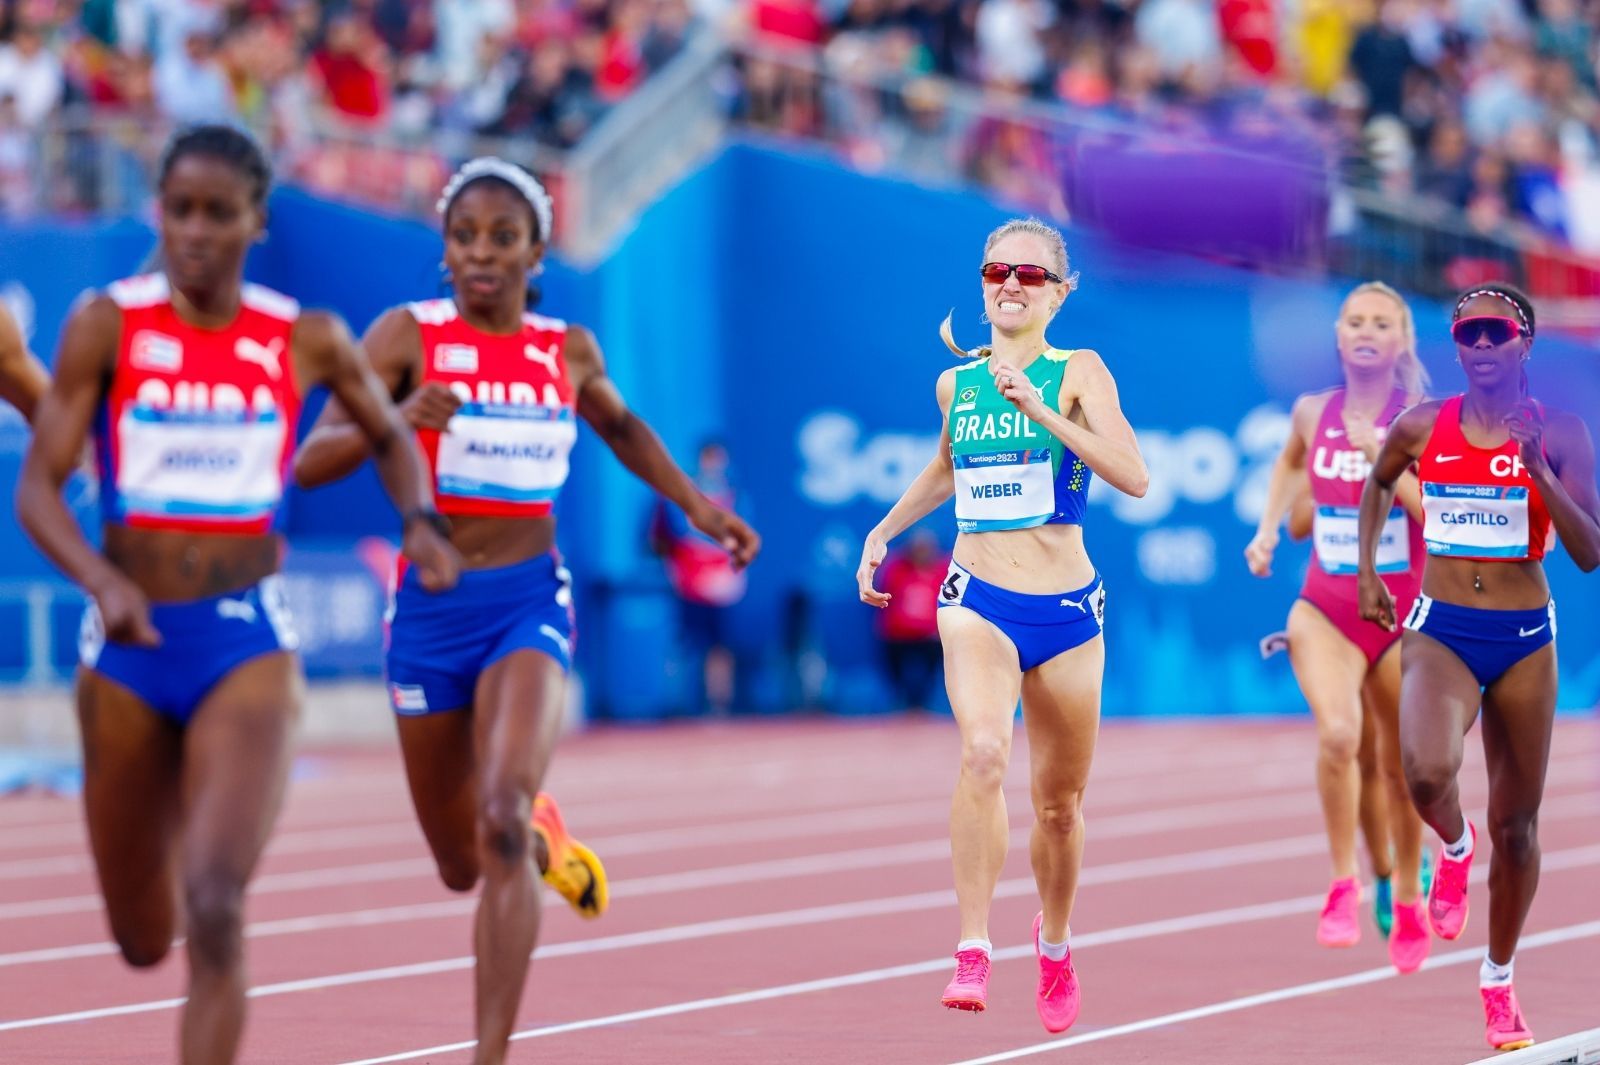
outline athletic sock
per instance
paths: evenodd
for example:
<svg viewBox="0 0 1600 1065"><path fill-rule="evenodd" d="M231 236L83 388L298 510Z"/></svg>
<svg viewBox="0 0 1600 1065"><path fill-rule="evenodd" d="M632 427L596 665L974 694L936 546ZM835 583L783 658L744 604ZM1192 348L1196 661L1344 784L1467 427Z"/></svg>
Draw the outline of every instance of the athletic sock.
<svg viewBox="0 0 1600 1065"><path fill-rule="evenodd" d="M1446 844L1443 849L1445 857L1453 861L1462 861L1473 853L1473 842L1471 829L1469 824L1464 830L1461 839L1452 844Z"/></svg>
<svg viewBox="0 0 1600 1065"><path fill-rule="evenodd" d="M1041 938L1039 942L1039 948L1041 955L1045 958L1055 962L1063 961L1068 956L1069 944L1065 940L1060 943L1052 943L1045 941Z"/></svg>
<svg viewBox="0 0 1600 1065"><path fill-rule="evenodd" d="M993 948L991 942L986 939L967 939L959 942L957 948L957 952L973 949L981 950L987 957L992 957Z"/></svg>
<svg viewBox="0 0 1600 1065"><path fill-rule="evenodd" d="M1512 982L1514 958L1503 965L1494 962L1486 951L1485 957L1480 967L1480 987L1508 986Z"/></svg>

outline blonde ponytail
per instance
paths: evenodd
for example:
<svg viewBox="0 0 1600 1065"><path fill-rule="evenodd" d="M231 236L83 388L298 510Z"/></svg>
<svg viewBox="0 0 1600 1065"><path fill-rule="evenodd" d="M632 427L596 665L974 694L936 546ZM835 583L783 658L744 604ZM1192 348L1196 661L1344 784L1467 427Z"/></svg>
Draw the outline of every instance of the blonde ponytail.
<svg viewBox="0 0 1600 1065"><path fill-rule="evenodd" d="M981 359L989 357L991 353L991 347L981 347L969 350L961 348L953 338L952 321L953 311L947 313L938 330L940 337L948 348L957 358L966 359Z"/></svg>

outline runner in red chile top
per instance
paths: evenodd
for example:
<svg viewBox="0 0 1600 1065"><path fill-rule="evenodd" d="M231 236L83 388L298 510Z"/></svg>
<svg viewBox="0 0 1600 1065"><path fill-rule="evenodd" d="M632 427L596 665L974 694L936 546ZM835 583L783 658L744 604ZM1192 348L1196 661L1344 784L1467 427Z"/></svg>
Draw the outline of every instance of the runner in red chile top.
<svg viewBox="0 0 1600 1065"><path fill-rule="evenodd" d="M1415 406L1395 422L1368 479L1361 502L1359 567L1362 616L1393 631L1398 617L1395 599L1381 576L1384 532L1398 483L1415 464L1422 484L1427 557L1421 592L1403 619L1401 738L1406 780L1417 809L1444 844L1427 905L1434 933L1449 941L1460 937L1468 914L1467 883L1478 837L1461 810L1457 782L1465 735L1479 715L1489 781L1488 834L1491 841L1489 947L1479 974L1488 1044L1506 1051L1534 1042L1511 985L1514 952L1539 879L1540 856L1536 827L1548 758L1557 690L1556 615L1542 561L1553 530L1585 573L1600 567L1600 498L1596 492L1594 447L1588 429L1576 415L1547 408L1529 395L1526 368L1536 330L1534 306L1523 292L1496 282L1464 293L1455 305L1452 333L1469 388L1464 394Z"/></svg>
<svg viewBox="0 0 1600 1065"><path fill-rule="evenodd" d="M122 280L78 303L64 327L54 380L39 406L17 493L18 519L42 550L93 597L84 617L77 695L84 756L84 797L91 848L113 938L130 965L153 966L183 934L190 967L178 1058L190 1065L229 1063L236 1054L245 1012L241 901L281 805L303 690L294 634L276 574L282 546L271 528L286 480L302 391L325 384L350 412L405 520L405 552L430 588L453 585L461 559L435 527L424 465L406 427L339 319L242 280L245 252L263 234L270 169L250 137L226 126L201 126L174 138L160 164L158 190L161 272ZM103 553L91 548L62 500L61 488L78 463L92 424L105 523Z"/></svg>
<svg viewBox="0 0 1600 1065"><path fill-rule="evenodd" d="M606 884L599 860L567 834L553 800L539 791L566 706L573 628L570 577L555 551L554 500L568 477L568 461L581 417L633 473L684 509L691 522L745 567L755 556L760 540L748 524L702 495L610 382L596 338L581 326L532 312L529 279L539 268L553 224L552 200L533 175L499 158L481 157L462 165L439 200L452 297L396 306L378 318L364 340L373 367L414 428L432 469L434 493L467 566L458 586L442 594L423 585L413 569L401 568L392 597L386 667L413 803L445 885L462 892L485 880L476 926L476 1063L503 1062L540 922L539 872L584 915L595 916L606 906ZM298 456L295 475L303 485L325 484L354 470L367 455L367 443L339 406L331 402Z"/></svg>

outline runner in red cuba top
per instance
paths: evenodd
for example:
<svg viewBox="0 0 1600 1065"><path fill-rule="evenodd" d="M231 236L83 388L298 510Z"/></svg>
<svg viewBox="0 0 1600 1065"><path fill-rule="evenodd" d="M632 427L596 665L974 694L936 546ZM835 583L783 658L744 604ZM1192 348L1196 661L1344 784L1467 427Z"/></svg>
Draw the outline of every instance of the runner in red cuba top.
<svg viewBox="0 0 1600 1065"><path fill-rule="evenodd" d="M598 343L588 329L530 312L537 295L528 280L539 271L555 214L549 195L533 176L506 161L486 156L462 165L439 200L451 297L399 305L380 316L364 338L369 359L414 428L431 465L435 496L467 565L457 588L437 595L402 570L391 601L386 670L414 807L445 885L464 892L484 881L476 926L476 1065L503 1062L539 926L540 873L582 914L595 917L607 906L605 872L595 855L568 835L554 801L539 789L566 706L573 633L571 578L556 553L553 504L569 473L569 455L582 417L630 470L683 508L692 522L743 567L754 557L760 540L744 521L699 493L642 419L629 410L607 375ZM330 403L296 459L296 477L304 484L320 484L348 474L366 458L369 447L338 406Z"/></svg>
<svg viewBox="0 0 1600 1065"><path fill-rule="evenodd" d="M341 321L242 280L246 250L263 233L270 172L262 151L247 135L226 126L200 126L175 137L162 159L158 185L161 272L119 281L81 301L70 314L18 487L18 519L44 552L92 596L82 627L77 695L84 751L84 799L91 845L112 936L130 965L153 966L183 934L190 967L177 1058L187 1065L227 1063L236 1055L246 1008L241 901L281 805L303 690L293 629L276 574L283 548L272 531L289 461L302 389L324 384L350 412L406 522L403 550L430 588L453 584L461 559L437 531L420 452ZM61 498L62 485L77 468L92 427L103 500L103 549L91 548Z"/></svg>
<svg viewBox="0 0 1600 1065"><path fill-rule="evenodd" d="M447 432L424 425L416 433L436 479L435 497L442 513L512 518L547 517L569 471L568 458L577 435L575 397L565 361L567 323L527 311L522 314L520 329L508 335L487 334L467 324L450 298L406 305L417 325L424 354L421 383L439 382L460 402Z"/></svg>
<svg viewBox="0 0 1600 1065"><path fill-rule="evenodd" d="M1382 283L1367 283L1349 293L1336 321L1335 336L1344 387L1300 396L1294 405L1289 436L1274 468L1258 530L1244 554L1253 574L1269 576L1281 522L1300 492L1310 489L1314 553L1287 625L1291 666L1318 726L1317 780L1329 842L1333 881L1317 927L1317 942L1330 947L1352 946L1360 937L1356 830L1359 823L1366 838L1376 883L1374 916L1397 969L1414 972L1429 953L1430 937L1421 906L1421 824L1409 803L1399 759L1398 716L1400 668L1397 636L1361 619L1357 577L1358 505L1365 478L1393 419L1422 396L1426 379L1416 355L1414 326L1408 306L1397 292ZM1418 593L1422 561L1421 496L1415 477L1406 477L1398 502L1385 517L1380 562L1382 579L1397 598L1407 602Z"/></svg>
<svg viewBox="0 0 1600 1065"><path fill-rule="evenodd" d="M1392 630L1403 615L1401 736L1408 789L1423 819L1441 837L1441 857L1428 900L1428 920L1441 939L1457 939L1466 924L1468 877L1477 842L1476 829L1464 819L1457 785L1465 736L1479 715L1489 782L1488 831L1494 847L1489 876L1489 946L1479 974L1488 1045L1506 1051L1534 1042L1512 987L1513 957L1539 878L1540 854L1536 831L1558 690L1555 607L1542 563L1552 528L1583 572L1600 567L1600 494L1596 491L1594 446L1587 425L1575 414L1547 409L1530 397L1527 372L1536 326L1534 305L1510 284L1492 283L1464 293L1455 304L1452 334L1469 389L1462 395L1417 405L1397 419L1366 483L1360 514L1360 579L1362 615ZM1379 574L1383 516L1391 510L1395 484L1414 463L1421 471L1427 555L1420 595L1403 614Z"/></svg>
<svg viewBox="0 0 1600 1065"><path fill-rule="evenodd" d="M167 277L157 272L116 282L106 291L121 313L121 336L110 383L97 414L94 437L104 506L108 517L129 527L243 535L269 532L286 483L301 399L289 343L301 310L294 300L252 283L241 286L239 311L230 323L215 329L196 328L179 317Z"/></svg>

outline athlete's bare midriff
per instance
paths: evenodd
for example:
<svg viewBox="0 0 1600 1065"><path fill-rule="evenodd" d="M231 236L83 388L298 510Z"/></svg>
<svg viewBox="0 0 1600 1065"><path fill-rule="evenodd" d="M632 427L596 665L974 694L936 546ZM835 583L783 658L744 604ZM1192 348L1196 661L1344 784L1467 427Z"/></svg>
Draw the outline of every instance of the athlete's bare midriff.
<svg viewBox="0 0 1600 1065"><path fill-rule="evenodd" d="M462 557L466 569L488 569L509 566L549 553L555 545L556 520L553 516L535 517L508 517L449 515L452 530L451 541Z"/></svg>
<svg viewBox="0 0 1600 1065"><path fill-rule="evenodd" d="M131 527L108 523L104 528L104 555L132 580L152 603L181 603L245 590L279 569L280 543L275 534L226 535Z"/></svg>
<svg viewBox="0 0 1600 1065"><path fill-rule="evenodd" d="M1084 547L1082 525L1054 524L1025 529L959 533L954 550L954 560L981 580L1001 588L1022 593L1047 595L1081 588L1093 581L1095 569Z"/></svg>
<svg viewBox="0 0 1600 1065"><path fill-rule="evenodd" d="M1424 594L1439 601L1486 610L1535 610L1543 607L1550 601L1550 591L1544 567L1539 560L1491 561L1430 556L1425 566L1422 588Z"/></svg>

